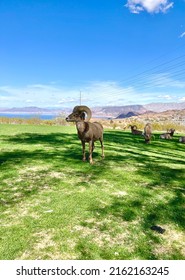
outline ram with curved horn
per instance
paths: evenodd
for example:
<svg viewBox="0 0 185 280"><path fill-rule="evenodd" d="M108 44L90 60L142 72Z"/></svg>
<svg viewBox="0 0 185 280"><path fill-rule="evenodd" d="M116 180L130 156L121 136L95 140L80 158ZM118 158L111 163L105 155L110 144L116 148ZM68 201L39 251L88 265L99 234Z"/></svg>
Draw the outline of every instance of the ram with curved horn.
<svg viewBox="0 0 185 280"><path fill-rule="evenodd" d="M131 129L131 133L135 135L141 135L144 133L140 130L138 130L136 125L129 125L129 126Z"/></svg>
<svg viewBox="0 0 185 280"><path fill-rule="evenodd" d="M160 135L159 138L164 139L172 139L175 131L175 129L171 128L172 129L167 130L167 132Z"/></svg>
<svg viewBox="0 0 185 280"><path fill-rule="evenodd" d="M94 142L98 140L99 140L101 144L102 154L102 158L104 158L103 134L103 127L100 123L96 122L92 123L88 121L90 120L92 115L91 110L86 106L81 106L83 105L79 106L75 106L72 113L66 118L67 123L68 122L75 122L79 139L81 140L82 145L83 161L87 160L86 159L85 150L85 143L88 142L89 144L89 160L92 165L93 162L92 155L94 148Z"/></svg>

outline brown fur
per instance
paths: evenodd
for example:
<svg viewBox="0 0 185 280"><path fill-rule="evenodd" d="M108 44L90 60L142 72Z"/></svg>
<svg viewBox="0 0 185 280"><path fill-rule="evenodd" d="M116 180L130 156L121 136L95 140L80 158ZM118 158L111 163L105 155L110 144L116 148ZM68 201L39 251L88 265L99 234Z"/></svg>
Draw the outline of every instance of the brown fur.
<svg viewBox="0 0 185 280"><path fill-rule="evenodd" d="M131 126L133 125L130 125L131 131L132 134L137 135L141 135L144 133L142 131L138 130L137 131L137 126L135 125Z"/></svg>
<svg viewBox="0 0 185 280"><path fill-rule="evenodd" d="M172 139L173 135L174 135L175 129L172 129L172 128L168 130L167 133L164 133L159 136L161 139Z"/></svg>
<svg viewBox="0 0 185 280"><path fill-rule="evenodd" d="M72 121L76 123L76 126L79 139L81 140L82 146L83 161L87 160L86 159L85 150L85 143L89 143L89 160L91 164L93 163L92 154L93 154L94 146L94 142L98 140L99 140L101 144L102 154L102 158L104 158L104 154L103 137L103 127L100 123L96 122L92 122L94 123L84 121L84 113L79 111L79 113L76 109L75 112L71 113L66 119L66 121Z"/></svg>
<svg viewBox="0 0 185 280"><path fill-rule="evenodd" d="M144 130L144 134L143 134L145 139L145 143L148 144L151 142L152 132L152 127L150 123L147 123L145 126Z"/></svg>

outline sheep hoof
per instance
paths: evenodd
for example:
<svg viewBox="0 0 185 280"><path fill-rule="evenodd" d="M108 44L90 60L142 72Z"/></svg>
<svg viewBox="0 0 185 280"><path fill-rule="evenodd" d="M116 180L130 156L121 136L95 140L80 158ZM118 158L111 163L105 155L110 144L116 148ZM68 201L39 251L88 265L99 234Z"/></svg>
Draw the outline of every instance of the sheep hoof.
<svg viewBox="0 0 185 280"><path fill-rule="evenodd" d="M86 160L86 158L83 158L82 161L85 162Z"/></svg>

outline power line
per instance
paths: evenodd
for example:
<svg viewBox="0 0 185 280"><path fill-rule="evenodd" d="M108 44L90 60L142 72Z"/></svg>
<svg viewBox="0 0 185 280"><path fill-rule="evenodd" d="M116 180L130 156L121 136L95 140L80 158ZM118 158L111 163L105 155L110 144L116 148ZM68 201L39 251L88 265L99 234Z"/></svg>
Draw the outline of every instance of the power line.
<svg viewBox="0 0 185 280"><path fill-rule="evenodd" d="M82 97L81 90L80 93L80 104L81 106Z"/></svg>
<svg viewBox="0 0 185 280"><path fill-rule="evenodd" d="M145 87L151 85L151 81L147 81L143 82L144 79L151 77L151 75L157 74L160 75L164 74L164 71L167 72L170 70L177 70L175 71L171 71L170 74L169 78L172 78L177 76L180 77L184 75L185 73L185 69L178 69L179 66L183 66L185 65L185 61L183 60L174 64L171 65L169 64L175 61L177 61L185 57L184 53L183 55L176 57L168 61L161 63L160 64L150 68L137 74L132 76L128 79L122 80L123 81L128 81L133 84L133 83L137 83L137 85L134 85L134 87L138 88L138 83L140 86ZM122 89L119 91L116 89L113 90L108 93L103 93L107 96L108 95L118 95L118 93L123 93L121 92L128 93L132 90L132 86L130 86L130 88L126 90ZM108 85L104 86L103 87L104 90L110 86ZM161 79L162 81L162 77L159 76L158 80ZM165 67L161 69L161 66L165 66ZM157 82L157 78L156 76L156 80ZM154 70L156 71L151 71ZM163 71L162 73L160 72Z"/></svg>
<svg viewBox="0 0 185 280"><path fill-rule="evenodd" d="M110 90L111 83L102 86L101 95L107 97L111 96L114 98L133 92L135 88L141 90L155 88L156 83L156 87L160 87L160 83L164 82L164 78L166 78L165 86L169 83L170 86L172 83L172 79L176 77L183 78L185 74L185 54L183 54L165 61L159 63L155 65L153 62L161 60L164 57L169 56L169 52L168 52L142 65L144 66L151 65L148 68L135 74L120 80L116 83L123 84L124 82L126 88L122 88L118 85L117 89L115 88ZM181 48L185 46L185 43L178 47L171 51L173 51ZM107 94L106 89L109 89ZM168 77L169 81L166 81ZM166 77L165 76L166 73Z"/></svg>

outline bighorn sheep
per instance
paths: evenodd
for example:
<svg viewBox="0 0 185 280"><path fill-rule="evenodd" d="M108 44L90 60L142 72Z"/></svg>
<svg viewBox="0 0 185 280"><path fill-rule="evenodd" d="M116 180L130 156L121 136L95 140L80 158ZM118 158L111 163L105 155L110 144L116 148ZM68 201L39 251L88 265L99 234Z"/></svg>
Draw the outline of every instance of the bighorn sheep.
<svg viewBox="0 0 185 280"><path fill-rule="evenodd" d="M182 143L184 143L185 145L185 136L183 136L179 138L179 142Z"/></svg>
<svg viewBox="0 0 185 280"><path fill-rule="evenodd" d="M174 135L175 129L172 129L172 128L168 130L167 129L167 133L164 133L159 136L159 138L164 139L172 139L173 135Z"/></svg>
<svg viewBox="0 0 185 280"><path fill-rule="evenodd" d="M142 131L138 130L137 131L137 126L135 125L129 125L129 126L131 129L131 133L135 135L141 135L144 133Z"/></svg>
<svg viewBox="0 0 185 280"><path fill-rule="evenodd" d="M86 106L75 106L72 113L66 118L66 121L71 122L75 122L79 139L81 140L82 145L83 161L87 160L86 159L85 150L85 143L88 142L89 144L89 160L91 165L93 162L92 155L94 148L94 142L98 140L99 140L101 144L102 154L102 158L104 158L103 134L103 127L100 123L96 122L92 123L88 121L90 120L92 114L90 109ZM85 121L85 118L86 114L87 116Z"/></svg>
<svg viewBox="0 0 185 280"><path fill-rule="evenodd" d="M151 140L152 134L152 127L150 123L147 123L145 126L143 135L145 139L145 143L149 144Z"/></svg>

